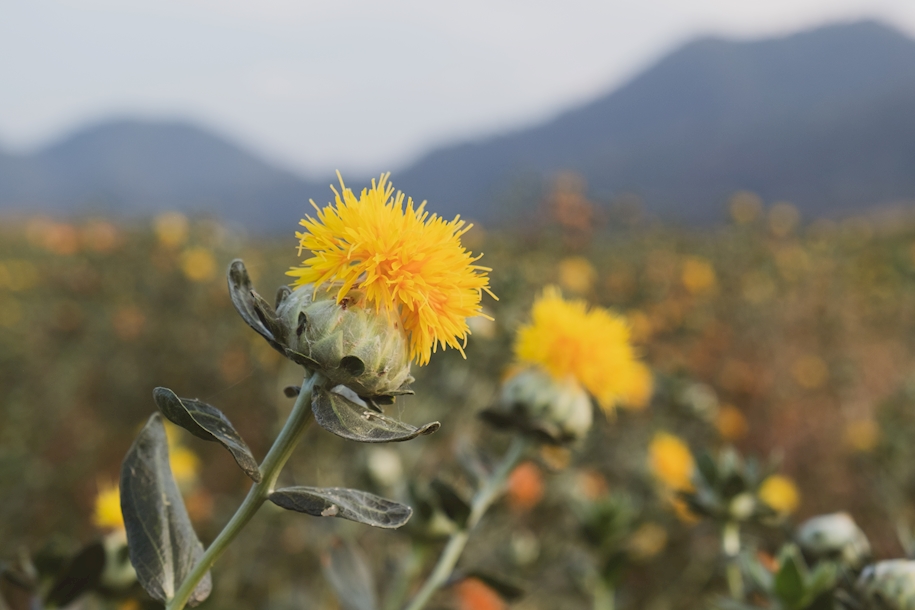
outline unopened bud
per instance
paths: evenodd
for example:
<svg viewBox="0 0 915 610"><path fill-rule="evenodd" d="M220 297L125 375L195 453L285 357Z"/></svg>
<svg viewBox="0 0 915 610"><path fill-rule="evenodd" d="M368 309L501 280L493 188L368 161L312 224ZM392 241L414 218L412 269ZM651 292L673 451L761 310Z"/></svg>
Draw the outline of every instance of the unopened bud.
<svg viewBox="0 0 915 610"><path fill-rule="evenodd" d="M866 567L857 581L857 589L867 608L884 608L888 610L915 610L915 561L899 559L878 562Z"/></svg>
<svg viewBox="0 0 915 610"><path fill-rule="evenodd" d="M738 495L732 499L729 508L729 513L731 517L737 520L746 520L754 513L756 506L756 500L752 493L745 492Z"/></svg>
<svg viewBox="0 0 915 610"><path fill-rule="evenodd" d="M838 559L853 567L857 567L864 563L871 553L871 548L867 537L848 514L843 512L812 517L799 526L797 533L797 541L805 553L816 558L833 559Z"/></svg>
<svg viewBox="0 0 915 610"><path fill-rule="evenodd" d="M593 407L589 394L573 379L558 381L540 368L527 368L513 375L503 384L498 406L489 412L497 417L513 422L516 427L537 433L556 443L565 443L583 438L589 432L593 419Z"/></svg>
<svg viewBox="0 0 915 610"><path fill-rule="evenodd" d="M286 344L303 356L334 385L345 385L361 396L395 395L401 387L413 381L410 372L409 346L399 316L367 306L364 295L357 290L352 290L339 302L322 288L315 299L314 286L307 285L297 288L280 304L277 313L289 330Z"/></svg>

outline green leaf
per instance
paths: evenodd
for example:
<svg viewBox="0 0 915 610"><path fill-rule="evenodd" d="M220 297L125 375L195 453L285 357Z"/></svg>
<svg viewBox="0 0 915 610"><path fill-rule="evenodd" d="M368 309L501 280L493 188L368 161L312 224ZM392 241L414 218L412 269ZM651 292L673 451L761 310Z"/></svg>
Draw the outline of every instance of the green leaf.
<svg viewBox="0 0 915 610"><path fill-rule="evenodd" d="M359 398L349 390L339 386L333 389L319 388L313 392L312 407L316 422L325 429L339 436L353 441L372 443L397 442L410 440L418 436L431 434L440 428L440 422L433 422L418 428L386 416L356 402Z"/></svg>
<svg viewBox="0 0 915 610"><path fill-rule="evenodd" d="M271 346L282 354L286 355L286 348L284 344L286 332L283 324L277 317L274 309L259 295L254 291L248 274L244 264L240 259L236 259L230 264L227 275L230 298L236 309L246 323L268 341ZM278 293L278 300L282 295Z"/></svg>
<svg viewBox="0 0 915 610"><path fill-rule="evenodd" d="M798 564L799 558L796 552L789 552L781 554L781 566L774 579L773 588L775 595L788 607L795 607L805 596L804 572L805 568Z"/></svg>
<svg viewBox="0 0 915 610"><path fill-rule="evenodd" d="M173 597L176 590L203 556L203 546L196 536L169 466L168 447L162 415L154 412L123 460L120 481L121 509L124 517L131 562L144 589L156 600L165 603ZM208 572L191 595L188 605L195 606L207 598L213 586Z"/></svg>
<svg viewBox="0 0 915 610"><path fill-rule="evenodd" d="M838 564L829 561L817 564L809 578L808 589L812 595L817 596L834 588L838 577Z"/></svg>
<svg viewBox="0 0 915 610"><path fill-rule="evenodd" d="M105 549L101 542L97 541L88 545L78 552L68 563L62 572L55 580L46 598L46 602L53 606L65 606L69 604L82 594L98 586L100 579L105 567L106 557Z"/></svg>
<svg viewBox="0 0 915 610"><path fill-rule="evenodd" d="M195 399L180 398L171 390L158 386L153 393L155 402L160 410L170 421L206 441L217 442L225 447L233 457L240 468L253 480L258 483L261 479L261 474L257 462L249 448L228 419L219 409Z"/></svg>
<svg viewBox="0 0 915 610"><path fill-rule="evenodd" d="M299 487L294 487L279 489L270 494L269 500L280 507L314 516L337 517L362 523L375 527L390 529L399 528L407 522L412 514L412 508L361 490L342 488Z"/></svg>
<svg viewBox="0 0 915 610"><path fill-rule="evenodd" d="M366 558L360 549L352 543L335 539L329 548L322 553L322 572L337 595L340 602L345 610L375 610L378 606L374 582Z"/></svg>
<svg viewBox="0 0 915 610"><path fill-rule="evenodd" d="M696 465L699 472L708 485L713 488L716 486L718 479L718 471L717 466L714 460L708 452L703 452L696 458Z"/></svg>

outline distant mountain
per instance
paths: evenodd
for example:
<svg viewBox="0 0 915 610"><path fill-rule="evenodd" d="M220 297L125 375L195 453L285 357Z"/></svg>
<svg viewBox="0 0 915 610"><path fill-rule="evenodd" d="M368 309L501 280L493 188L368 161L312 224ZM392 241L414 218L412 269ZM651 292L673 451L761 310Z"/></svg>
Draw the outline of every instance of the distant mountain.
<svg viewBox="0 0 915 610"><path fill-rule="evenodd" d="M696 220L720 219L726 197L738 189L751 189L767 199L789 199L812 215L848 211L872 204L915 198L915 42L894 30L872 21L826 27L782 38L750 42L737 42L713 38L698 40L669 55L624 86L538 126L495 137L435 150L396 176L396 183L419 199L435 200L437 208L485 219L491 204L517 181L546 176L559 170L575 170L585 176L593 193L605 197L632 192L642 197L648 209L663 217Z"/></svg>
<svg viewBox="0 0 915 610"><path fill-rule="evenodd" d="M0 205L5 208L67 212L81 209L135 215L176 208L201 213L211 213L260 229L287 228L294 225L308 206L308 199L315 196L316 186L289 172L280 170L225 139L187 123L128 120L120 120L94 125L80 130L32 155L19 157L0 154Z"/></svg>
<svg viewBox="0 0 915 610"><path fill-rule="evenodd" d="M915 199L915 41L877 22L859 22L822 28L780 38L746 42L707 38L685 45L619 88L531 128L437 149L393 175L394 184L447 217L457 213L484 221L515 214L536 203L537 190L552 174L569 169L583 174L594 197L608 199L625 193L640 195L648 211L662 218L704 222L720 219L726 198L739 188L755 191L767 200L788 199L810 216L854 212L871 205ZM0 151L0 207L63 212L88 210L144 214L174 208L213 213L259 230L288 230L308 207L308 198L325 201L331 178L313 183L273 166L223 138L186 123L121 120L89 126L36 153L17 156ZM522 190L529 194L512 202L510 195Z"/></svg>

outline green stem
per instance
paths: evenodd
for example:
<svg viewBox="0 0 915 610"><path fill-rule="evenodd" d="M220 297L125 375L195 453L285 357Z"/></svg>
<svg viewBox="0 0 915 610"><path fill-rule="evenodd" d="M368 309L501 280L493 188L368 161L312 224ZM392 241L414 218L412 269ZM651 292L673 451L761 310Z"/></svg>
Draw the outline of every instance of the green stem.
<svg viewBox="0 0 915 610"><path fill-rule="evenodd" d="M261 481L253 485L246 497L233 516L206 551L200 560L188 575L167 605L165 610L183 610L194 590L226 548L247 524L272 492L280 472L308 427L312 420L311 401L312 388L323 377L315 372L309 378L307 374L296 401L285 424L259 468L262 476Z"/></svg>
<svg viewBox="0 0 915 610"><path fill-rule="evenodd" d="M739 562L740 542L740 524L736 521L729 521L724 525L722 535L722 548L727 562L726 569L726 575L729 591L732 598L739 601L743 600L745 596L743 578Z"/></svg>
<svg viewBox="0 0 915 610"><path fill-rule="evenodd" d="M515 437L502 460L476 493L471 503L471 510L466 523L463 528L451 535L433 570L405 610L421 610L433 595L449 578L468 541L470 532L479 522L488 509L502 492L508 476L521 457L529 441L520 435Z"/></svg>
<svg viewBox="0 0 915 610"><path fill-rule="evenodd" d="M613 586L601 578L597 578L595 584L593 595L593 610L615 610L615 590Z"/></svg>

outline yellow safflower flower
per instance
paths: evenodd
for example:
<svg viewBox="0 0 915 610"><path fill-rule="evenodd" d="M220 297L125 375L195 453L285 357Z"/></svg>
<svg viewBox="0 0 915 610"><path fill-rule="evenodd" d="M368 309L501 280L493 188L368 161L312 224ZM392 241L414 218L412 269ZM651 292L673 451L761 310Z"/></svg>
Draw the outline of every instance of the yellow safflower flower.
<svg viewBox="0 0 915 610"><path fill-rule="evenodd" d="M341 191L334 190L336 203L320 209L311 201L317 212L317 219L308 216L300 222L306 231L296 233L299 243L299 253L309 249L313 255L286 273L295 278L294 285L328 285L328 290L336 289L338 303L354 288L358 288L378 310L398 312L410 340L410 357L420 365L428 362L433 351L448 346L463 351L469 331L467 318L481 314L481 298L483 290L494 297L489 289L488 268L475 265L480 256L474 256L461 245L460 237L472 227L456 217L451 222L425 211L425 201L415 208L413 201L388 183L389 174L384 174L358 197L346 187L339 175Z"/></svg>
<svg viewBox="0 0 915 610"><path fill-rule="evenodd" d="M667 432L659 431L654 436L649 446L649 466L654 476L668 488L678 491L690 491L694 489L692 481L692 477L695 470L695 462L692 454L686 443L678 437Z"/></svg>
<svg viewBox="0 0 915 610"><path fill-rule="evenodd" d="M521 363L539 365L558 380L574 379L594 396L601 408L609 412L618 404L641 406L646 403L651 391L651 376L647 367L638 360L630 342L630 331L625 319L602 308L590 308L581 300L564 301L558 288L552 286L546 288L534 304L531 314L532 322L518 330L514 348L516 358Z"/></svg>
<svg viewBox="0 0 915 610"><path fill-rule="evenodd" d="M217 264L213 255L207 248L199 246L190 248L184 251L181 260L181 268L186 277L193 281L200 282L204 282L208 281L216 276Z"/></svg>
<svg viewBox="0 0 915 610"><path fill-rule="evenodd" d="M714 268L708 260L698 257L688 257L683 263L681 279L684 286L691 294L700 294L711 290L715 288L717 280Z"/></svg>
<svg viewBox="0 0 915 610"><path fill-rule="evenodd" d="M776 474L768 477L763 481L758 490L757 494L760 500L779 513L789 514L794 512L798 507L800 503L800 494L794 482L786 476Z"/></svg>
<svg viewBox="0 0 915 610"><path fill-rule="evenodd" d="M93 516L92 520L95 526L104 530L123 530L125 526L121 510L120 501L119 489L117 485L107 484L103 484L98 493L95 500Z"/></svg>
<svg viewBox="0 0 915 610"><path fill-rule="evenodd" d="M565 289L571 292L581 294L585 294L591 291L597 274L593 266L586 258L578 256L563 258L558 265L558 280L560 285Z"/></svg>

